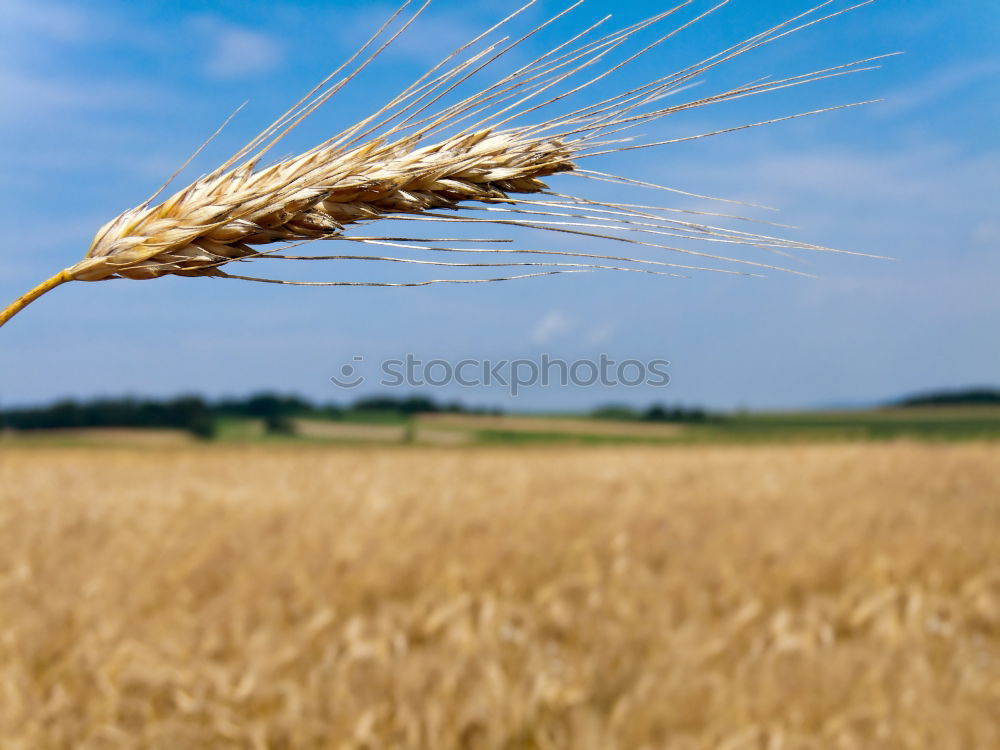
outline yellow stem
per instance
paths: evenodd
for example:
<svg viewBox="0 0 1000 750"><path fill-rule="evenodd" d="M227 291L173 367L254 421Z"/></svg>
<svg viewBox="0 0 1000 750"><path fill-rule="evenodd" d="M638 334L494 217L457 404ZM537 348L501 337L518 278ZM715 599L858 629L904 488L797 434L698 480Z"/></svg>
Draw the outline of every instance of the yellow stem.
<svg viewBox="0 0 1000 750"><path fill-rule="evenodd" d="M39 297L54 288L72 279L69 269L65 269L34 288L16 300L0 312L0 326L2 326L25 307Z"/></svg>

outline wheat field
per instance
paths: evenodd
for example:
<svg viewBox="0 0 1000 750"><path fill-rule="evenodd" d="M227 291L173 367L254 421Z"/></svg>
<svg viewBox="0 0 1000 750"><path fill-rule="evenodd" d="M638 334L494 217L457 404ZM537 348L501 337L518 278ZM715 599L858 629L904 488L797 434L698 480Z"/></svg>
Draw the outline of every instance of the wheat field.
<svg viewBox="0 0 1000 750"><path fill-rule="evenodd" d="M0 448L0 746L6 750L56 748L650 748L1000 748L1000 452L997 444L895 445L545 448L332 448L326 447Z"/></svg>

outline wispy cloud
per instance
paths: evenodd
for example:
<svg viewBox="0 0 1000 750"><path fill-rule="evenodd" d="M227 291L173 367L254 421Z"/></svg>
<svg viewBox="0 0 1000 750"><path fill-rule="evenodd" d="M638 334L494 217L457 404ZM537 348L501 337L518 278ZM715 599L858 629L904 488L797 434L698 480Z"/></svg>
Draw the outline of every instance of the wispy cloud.
<svg viewBox="0 0 1000 750"><path fill-rule="evenodd" d="M609 321L605 321L596 325L589 330L585 337L585 342L590 345L595 346L609 343L613 338L616 331L616 325Z"/></svg>
<svg viewBox="0 0 1000 750"><path fill-rule="evenodd" d="M992 78L1000 79L1000 59L989 59L955 65L939 70L913 85L888 94L885 101L874 112L884 117L904 115L933 103L959 90L980 80Z"/></svg>
<svg viewBox="0 0 1000 750"><path fill-rule="evenodd" d="M39 75L29 70L0 67L0 99L9 105L0 109L0 124L24 127L36 122L58 116L86 112L107 112L119 109L147 109L154 104L154 98L149 84L140 81L118 80L78 80L69 72L61 77Z"/></svg>
<svg viewBox="0 0 1000 750"><path fill-rule="evenodd" d="M0 27L0 39L3 49L9 49L10 45L27 45L32 38L41 37L65 42L85 40L92 36L94 29L94 17L81 9L55 3L41 4L24 0L5 0L3 7L4 22Z"/></svg>
<svg viewBox="0 0 1000 750"><path fill-rule="evenodd" d="M52 126L55 119L93 112L109 113L124 109L148 108L150 104L162 102L162 93L133 71L124 69L119 73L98 75L86 66L79 65L79 59L91 56L100 59L102 47L110 40L130 39L136 36L136 31L125 27L121 20L98 9L83 10L56 2L40 4L23 0L4 0L3 21L0 25L0 98L6 105L0 109L0 126L22 133L40 125Z"/></svg>
<svg viewBox="0 0 1000 750"><path fill-rule="evenodd" d="M549 343L573 329L573 320L563 312L556 310L546 314L536 323L530 334L530 339L534 344L543 345Z"/></svg>
<svg viewBox="0 0 1000 750"><path fill-rule="evenodd" d="M723 192L726 186L739 197L782 207L782 213L831 233L844 234L844 227L865 224L865 234L874 237L877 231L894 231L888 223L904 221L908 234L918 227L925 231L952 231L957 227L969 228L995 209L990 198L1000 186L1000 152L964 153L955 146L943 141L921 141L882 151L858 148L758 151L736 164L729 160L696 163L678 171L684 181L708 192Z"/></svg>
<svg viewBox="0 0 1000 750"><path fill-rule="evenodd" d="M285 47L276 37L264 32L232 24L215 17L203 16L195 19L195 27L212 42L205 47L210 52L203 65L204 72L211 77L222 79L235 79L270 72L281 66L285 58Z"/></svg>

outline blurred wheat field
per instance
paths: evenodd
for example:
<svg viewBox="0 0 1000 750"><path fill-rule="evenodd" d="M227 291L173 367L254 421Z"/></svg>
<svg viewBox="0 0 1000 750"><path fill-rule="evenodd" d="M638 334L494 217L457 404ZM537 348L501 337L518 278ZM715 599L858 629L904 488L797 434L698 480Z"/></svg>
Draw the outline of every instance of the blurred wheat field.
<svg viewBox="0 0 1000 750"><path fill-rule="evenodd" d="M14 448L0 451L0 746L4 748L577 748L1000 748L1000 448L995 444L926 445L895 443L824 446L544 448L380 448L182 447L158 449Z"/></svg>

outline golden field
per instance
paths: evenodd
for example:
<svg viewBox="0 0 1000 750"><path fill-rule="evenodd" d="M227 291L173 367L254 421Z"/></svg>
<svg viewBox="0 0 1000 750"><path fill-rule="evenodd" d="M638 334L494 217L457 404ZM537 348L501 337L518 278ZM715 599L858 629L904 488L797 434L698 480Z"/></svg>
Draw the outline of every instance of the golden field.
<svg viewBox="0 0 1000 750"><path fill-rule="evenodd" d="M1000 444L889 444L694 447L388 448L169 446L160 448L0 447L0 749L64 748L572 748L602 750L653 748L1000 748Z"/></svg>

